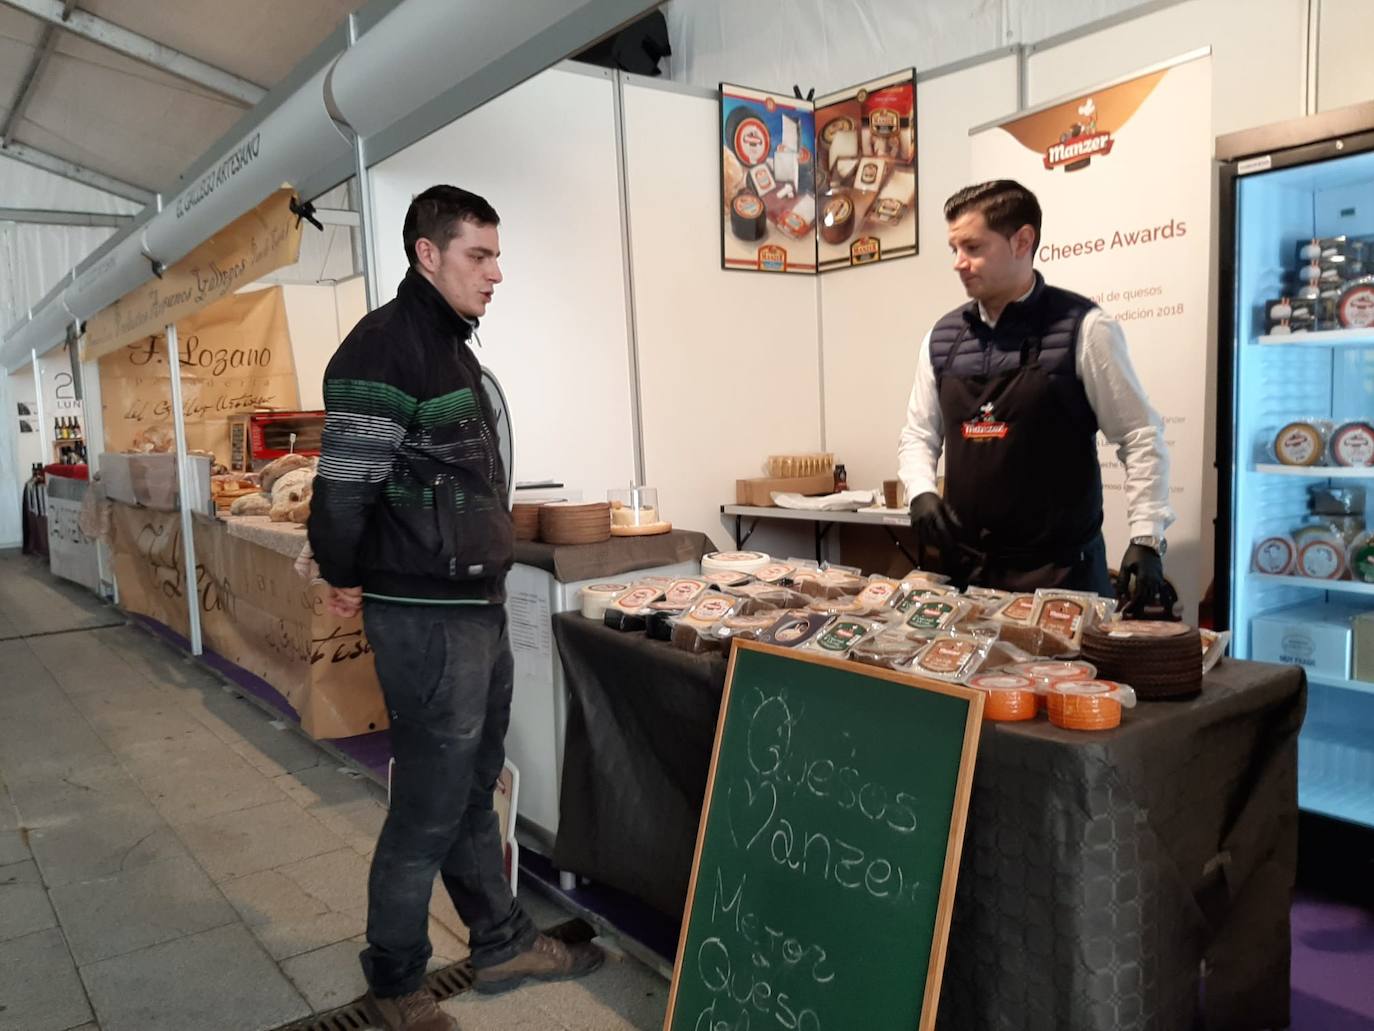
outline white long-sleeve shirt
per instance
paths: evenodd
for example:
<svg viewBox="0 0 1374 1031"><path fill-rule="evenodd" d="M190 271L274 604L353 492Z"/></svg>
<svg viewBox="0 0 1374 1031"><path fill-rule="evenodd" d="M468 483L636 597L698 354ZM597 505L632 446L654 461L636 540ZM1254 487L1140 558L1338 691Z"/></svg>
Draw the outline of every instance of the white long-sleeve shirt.
<svg viewBox="0 0 1374 1031"><path fill-rule="evenodd" d="M1162 420L1149 401L1135 373L1121 326L1098 308L1093 308L1081 321L1075 367L1103 435L1114 445L1125 472L1125 495L1131 536L1162 536L1176 517L1169 503L1169 458ZM944 429L928 332L920 345L916 372L898 452L899 474L910 498L936 490L937 469L944 443ZM989 326L996 324L980 305L980 313Z"/></svg>

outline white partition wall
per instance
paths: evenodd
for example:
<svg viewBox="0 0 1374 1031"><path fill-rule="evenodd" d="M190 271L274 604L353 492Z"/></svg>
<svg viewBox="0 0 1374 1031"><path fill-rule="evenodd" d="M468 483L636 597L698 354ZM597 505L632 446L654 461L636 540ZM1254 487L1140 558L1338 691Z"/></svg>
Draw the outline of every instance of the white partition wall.
<svg viewBox="0 0 1374 1031"><path fill-rule="evenodd" d="M665 515L681 527L707 532L722 548L728 544L718 507L733 502L735 479L763 475L767 454L818 450L822 443L816 277L724 271L720 268L720 187L719 105L716 97L665 89L632 77L624 89L627 188L640 378L646 482L658 488ZM804 538L792 546L762 532L755 544L785 554L794 547L809 556L812 546Z"/></svg>
<svg viewBox="0 0 1374 1031"><path fill-rule="evenodd" d="M375 250L381 300L390 300L406 269L401 230L411 196L438 182L457 185L485 196L501 216L502 269L505 277L482 324L477 358L496 373L509 399L515 433L516 480L558 478L588 498L603 497L606 488L629 483L634 475L629 356L612 79L602 69L572 70L563 67L548 70L374 167L370 173L375 210Z"/></svg>
<svg viewBox="0 0 1374 1031"><path fill-rule="evenodd" d="M942 208L946 197L969 182L970 152L968 128L1016 109L1017 65L1012 56L917 84L919 255L869 268L850 269L821 275L826 448L846 465L851 487L880 487L883 480L896 478L897 444L913 379L919 342L937 318L966 300L950 260Z"/></svg>

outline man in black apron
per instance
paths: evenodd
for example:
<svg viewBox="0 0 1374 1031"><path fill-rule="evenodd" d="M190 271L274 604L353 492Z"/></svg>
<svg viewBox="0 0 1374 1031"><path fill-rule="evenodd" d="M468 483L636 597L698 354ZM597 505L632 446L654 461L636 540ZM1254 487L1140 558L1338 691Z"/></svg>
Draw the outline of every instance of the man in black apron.
<svg viewBox="0 0 1374 1031"><path fill-rule="evenodd" d="M955 581L1019 591L1055 586L1113 596L1102 533L1103 501L1096 438L1099 429L1117 447L1126 475L1125 489L1132 540L1121 563L1117 587L1135 611L1157 602L1163 585L1164 532L1174 517L1168 503L1168 456L1160 418L1151 407L1134 372L1120 327L1088 298L1048 285L1032 265L1040 237L1041 211L1034 194L1013 180L999 180L964 188L944 206L955 266L971 302L939 319L922 344L899 455L901 475L911 499L911 517L923 544L937 547ZM936 466L943 448L945 460L945 497L936 492Z"/></svg>

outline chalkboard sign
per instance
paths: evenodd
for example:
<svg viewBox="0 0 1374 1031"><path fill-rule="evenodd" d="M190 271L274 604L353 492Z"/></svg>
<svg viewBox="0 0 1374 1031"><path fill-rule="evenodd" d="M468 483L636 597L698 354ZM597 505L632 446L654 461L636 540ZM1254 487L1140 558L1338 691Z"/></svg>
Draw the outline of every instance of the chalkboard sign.
<svg viewBox="0 0 1374 1031"><path fill-rule="evenodd" d="M982 710L982 695L963 687L905 677L894 672L752 643L733 647L664 1031L923 1031L933 1027Z"/></svg>

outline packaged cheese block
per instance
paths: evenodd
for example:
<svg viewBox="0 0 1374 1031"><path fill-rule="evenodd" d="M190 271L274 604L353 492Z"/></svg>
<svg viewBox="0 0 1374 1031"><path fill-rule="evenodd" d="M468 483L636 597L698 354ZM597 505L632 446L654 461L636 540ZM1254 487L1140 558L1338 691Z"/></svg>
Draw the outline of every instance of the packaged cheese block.
<svg viewBox="0 0 1374 1031"><path fill-rule="evenodd" d="M1252 568L1257 572L1269 575L1288 575L1292 573L1297 558L1297 544L1290 535L1272 535L1262 539L1255 545L1252 561Z"/></svg>
<svg viewBox="0 0 1374 1031"><path fill-rule="evenodd" d="M1105 615L1105 601L1092 593L1041 589L1036 592L1031 622L1033 626L1069 641L1073 651L1077 651L1081 645L1083 630L1096 623L1100 615Z"/></svg>
<svg viewBox="0 0 1374 1031"><path fill-rule="evenodd" d="M776 223L780 231L796 240L812 234L816 212L815 198L808 195L801 198L792 207L779 217Z"/></svg>
<svg viewBox="0 0 1374 1031"><path fill-rule="evenodd" d="M866 583L862 577L843 571L828 569L826 570L799 570L792 575L793 586L802 593L814 597L834 599L849 596L854 596L862 591Z"/></svg>
<svg viewBox="0 0 1374 1031"><path fill-rule="evenodd" d="M683 578L675 580L666 588L662 599L651 603L650 608L657 611L681 612L690 607L710 586L705 580L697 578Z"/></svg>
<svg viewBox="0 0 1374 1031"><path fill-rule="evenodd" d="M663 596L662 588L657 584L640 581L632 585L608 606L608 611L617 610L623 613L646 615L652 610L652 604Z"/></svg>
<svg viewBox="0 0 1374 1031"><path fill-rule="evenodd" d="M787 648L800 647L817 635L831 622L831 617L802 610L791 610L775 621L773 625L759 637L759 642Z"/></svg>
<svg viewBox="0 0 1374 1031"><path fill-rule="evenodd" d="M960 682L977 672L988 651L987 643L972 635L950 634L937 637L928 642L908 665L899 667L914 674L952 682Z"/></svg>
<svg viewBox="0 0 1374 1031"><path fill-rule="evenodd" d="M679 623L695 627L700 630L706 630L732 615L742 603L742 600L725 594L711 592L700 598L680 619Z"/></svg>
<svg viewBox="0 0 1374 1031"><path fill-rule="evenodd" d="M1344 423L1332 433L1330 444L1330 453L1332 461L1337 465L1352 467L1368 467L1374 465L1374 426L1367 422L1357 421Z"/></svg>
<svg viewBox="0 0 1374 1031"><path fill-rule="evenodd" d="M1314 466L1320 464L1324 455L1326 441L1321 425L1314 422L1299 421L1287 424L1278 433L1274 441L1274 454L1280 464L1297 466Z"/></svg>
<svg viewBox="0 0 1374 1031"><path fill-rule="evenodd" d="M794 573L795 567L789 564L773 562L765 565L753 571L754 578L762 583L775 584L785 581Z"/></svg>
<svg viewBox="0 0 1374 1031"><path fill-rule="evenodd" d="M918 582L928 585L941 585L948 584L950 579L947 575L918 569L913 569L903 577L902 582L907 583Z"/></svg>
<svg viewBox="0 0 1374 1031"><path fill-rule="evenodd" d="M726 618L714 628L713 635L722 640L737 638L751 640L756 640L777 621L777 613L750 614L736 613Z"/></svg>
<svg viewBox="0 0 1374 1031"><path fill-rule="evenodd" d="M1342 579L1346 572L1346 558L1345 549L1340 541L1322 538L1310 541L1300 546L1295 566L1296 575L1325 580L1335 580Z"/></svg>
<svg viewBox="0 0 1374 1031"><path fill-rule="evenodd" d="M848 159L853 159L857 162L859 155L859 139L857 129L835 131L827 145L827 152L831 169L838 171L840 163Z"/></svg>
<svg viewBox="0 0 1374 1031"><path fill-rule="evenodd" d="M759 583L755 583L729 589L730 593L746 600L739 610L745 614L755 614L783 609L805 608L812 599L786 587Z"/></svg>
<svg viewBox="0 0 1374 1031"><path fill-rule="evenodd" d="M855 597L847 596L833 599L818 598L810 602L806 607L809 611L830 615L855 614L864 611Z"/></svg>
<svg viewBox="0 0 1374 1031"><path fill-rule="evenodd" d="M1036 716L1038 709L1036 683L1024 675L1000 672L977 673L968 679L968 686L984 692L986 696L982 719L989 721L1009 722L1029 720Z"/></svg>
<svg viewBox="0 0 1374 1031"><path fill-rule="evenodd" d="M898 582L890 579L882 578L872 578L856 598L856 603L861 610L877 612L886 608L898 594L900 587Z"/></svg>
<svg viewBox="0 0 1374 1031"><path fill-rule="evenodd" d="M579 592L581 603L581 613L586 618L599 621L604 619L605 610L628 589L628 585L617 583L603 583L584 586Z"/></svg>
<svg viewBox="0 0 1374 1031"><path fill-rule="evenodd" d="M865 638L851 649L850 659L866 664L886 668L897 668L912 661L928 641L914 638L902 632L888 629Z"/></svg>
<svg viewBox="0 0 1374 1031"><path fill-rule="evenodd" d="M1034 595L1026 594L1015 594L1008 597L989 615L993 618L1003 622L1027 626L1033 625L1033 621L1036 599Z"/></svg>
<svg viewBox="0 0 1374 1031"><path fill-rule="evenodd" d="M855 616L843 616L834 620L818 635L807 642L803 647L807 650L839 657L846 657L855 646L868 637L880 632L886 626L878 621Z"/></svg>
<svg viewBox="0 0 1374 1031"><path fill-rule="evenodd" d="M955 595L924 597L906 611L904 625L909 629L916 631L936 631L952 626L970 611L969 603Z"/></svg>
<svg viewBox="0 0 1374 1031"><path fill-rule="evenodd" d="M877 200L868 212L867 220L870 225L881 227L893 227L900 223L910 208L915 196L915 174L910 171L896 171L880 193Z"/></svg>
<svg viewBox="0 0 1374 1031"><path fill-rule="evenodd" d="M999 640L1025 652L1033 658L1051 658L1070 654L1073 650L1071 642L1067 639L1033 626L999 621Z"/></svg>
<svg viewBox="0 0 1374 1031"><path fill-rule="evenodd" d="M648 576L636 581L632 586L636 587L641 586L656 586L661 590L665 590L674 583L676 578L664 576Z"/></svg>
<svg viewBox="0 0 1374 1031"><path fill-rule="evenodd" d="M860 160L855 174L854 189L861 192L870 193L877 193L882 187L887 175L889 161L883 158L867 157Z"/></svg>
<svg viewBox="0 0 1374 1031"><path fill-rule="evenodd" d="M1209 673L1221 660L1229 644L1231 635L1229 631L1217 632L1200 627L1199 634L1202 642L1203 654L1203 675Z"/></svg>
<svg viewBox="0 0 1374 1031"><path fill-rule="evenodd" d="M645 627L646 635L650 640L667 642L672 639L674 621L677 617L677 613L666 611L654 611L645 618L646 623Z"/></svg>
<svg viewBox="0 0 1374 1031"><path fill-rule="evenodd" d="M1115 682L1102 680L1060 681L1049 686L1046 695L1050 722L1063 729L1090 731L1110 730L1120 726L1123 707L1130 708L1135 706L1135 695L1130 687Z"/></svg>
<svg viewBox="0 0 1374 1031"><path fill-rule="evenodd" d="M732 587L745 585L751 581L752 577L748 574L737 572L718 572L703 574L702 579L714 586L720 588Z"/></svg>
<svg viewBox="0 0 1374 1031"><path fill-rule="evenodd" d="M705 555L701 561L703 573L720 572L739 572L752 574L756 570L768 564L771 560L769 556L761 552L735 551L733 552L716 552Z"/></svg>
<svg viewBox="0 0 1374 1031"><path fill-rule="evenodd" d="M698 654L721 650L722 640L698 626L680 619L672 620L671 641L674 647L694 654Z"/></svg>

